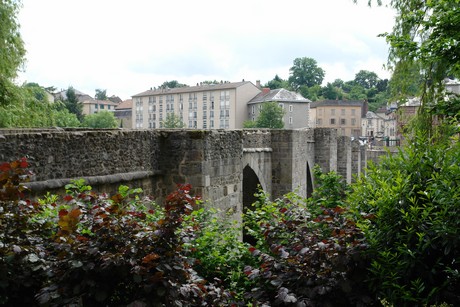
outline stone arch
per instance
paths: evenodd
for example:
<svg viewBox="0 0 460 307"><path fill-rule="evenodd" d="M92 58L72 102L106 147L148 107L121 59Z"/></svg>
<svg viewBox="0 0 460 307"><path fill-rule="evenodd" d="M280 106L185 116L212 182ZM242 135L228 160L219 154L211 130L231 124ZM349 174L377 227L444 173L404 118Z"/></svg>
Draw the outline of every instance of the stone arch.
<svg viewBox="0 0 460 307"><path fill-rule="evenodd" d="M261 185L259 179L257 175L252 168L248 165L244 166L243 173L243 213L245 213L249 210L253 209L253 203L257 201L257 197L253 195L258 192L258 190ZM243 241L248 243L254 245L256 242L255 238L247 234L246 230L243 228ZM245 220L243 217L243 224Z"/></svg>
<svg viewBox="0 0 460 307"><path fill-rule="evenodd" d="M309 198L312 196L313 190L313 178L309 163L307 161L306 168L306 197Z"/></svg>
<svg viewBox="0 0 460 307"><path fill-rule="evenodd" d="M257 175L252 168L247 164L243 170L243 212L252 207L252 204L258 199L253 195L258 192L259 187L263 188Z"/></svg>

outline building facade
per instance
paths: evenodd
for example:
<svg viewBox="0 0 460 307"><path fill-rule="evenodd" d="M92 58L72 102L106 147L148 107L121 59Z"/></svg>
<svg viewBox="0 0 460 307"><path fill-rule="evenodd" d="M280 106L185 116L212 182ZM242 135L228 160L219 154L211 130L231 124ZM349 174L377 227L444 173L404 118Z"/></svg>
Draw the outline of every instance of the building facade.
<svg viewBox="0 0 460 307"><path fill-rule="evenodd" d="M86 100L82 102L83 106L83 109L82 114L87 115L94 114L100 111L107 111L114 112L116 107L120 104L107 100L101 100L89 99L91 100Z"/></svg>
<svg viewBox="0 0 460 307"><path fill-rule="evenodd" d="M133 96L132 128L141 129L148 129L163 128L163 121L166 120L167 115L171 113L180 118L187 128L196 129L237 129L243 127L243 123L247 117L247 103L262 91L252 83L247 81L232 83L229 82L217 84L203 84L191 87L186 87L167 89L152 89Z"/></svg>
<svg viewBox="0 0 460 307"><path fill-rule="evenodd" d="M336 128L339 136L348 136L358 138L361 134L361 121L364 103L364 101L352 101L330 100L312 102L310 105L310 122L312 127L325 128Z"/></svg>
<svg viewBox="0 0 460 307"><path fill-rule="evenodd" d="M263 103L270 102L276 102L285 111L283 119L284 124L284 128L289 129L305 128L309 127L310 100L305 98L299 94L285 89L277 89L271 90L268 88L263 88L261 93L248 102L248 113L247 118L250 120L255 121L259 114Z"/></svg>
<svg viewBox="0 0 460 307"><path fill-rule="evenodd" d="M114 112L115 117L119 120L120 124L119 127L122 128L132 128L132 110L133 102L131 98L120 103L115 109L115 114Z"/></svg>

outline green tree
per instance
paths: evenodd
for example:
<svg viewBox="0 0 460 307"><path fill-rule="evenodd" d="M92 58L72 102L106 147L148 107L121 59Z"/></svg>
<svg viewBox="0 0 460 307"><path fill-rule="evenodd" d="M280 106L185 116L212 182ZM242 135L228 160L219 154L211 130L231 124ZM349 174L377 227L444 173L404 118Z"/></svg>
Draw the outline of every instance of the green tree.
<svg viewBox="0 0 460 307"><path fill-rule="evenodd" d="M105 128L114 128L118 127L118 122L113 113L114 112L106 111L98 111L100 112L88 115L87 114L84 118L82 126L86 127L95 128L100 128L98 129Z"/></svg>
<svg viewBox="0 0 460 307"><path fill-rule="evenodd" d="M376 86L380 80L377 74L374 72L369 71L365 70L360 70L355 76L355 77L354 81L366 89L370 89Z"/></svg>
<svg viewBox="0 0 460 307"><path fill-rule="evenodd" d="M304 97L310 99L311 101L315 101L320 100L320 99L322 96L322 87L319 85L315 85L311 87L309 87L305 85L304 85L299 88L299 90L300 94Z"/></svg>
<svg viewBox="0 0 460 307"><path fill-rule="evenodd" d="M186 126L186 124L181 120L179 116L178 116L173 113L168 113L166 116L165 120L161 122L163 128L185 128Z"/></svg>
<svg viewBox="0 0 460 307"><path fill-rule="evenodd" d="M366 175L358 181L350 198L350 205L355 207L360 226L365 232L372 253L371 284L380 297L395 306L429 306L446 302L455 306L460 305L460 274L459 209L460 196L458 188L460 184L459 175L460 155L459 124L460 113L458 97L445 96L444 77L459 77L460 71L460 0L421 1L417 0L392 0L386 2L397 11L393 32L384 34L390 45L389 67L393 68L393 76L389 86L401 96L408 95L421 75L420 87L417 92L422 102L410 127L407 145L396 155L382 159L379 165L371 165ZM408 80L404 77L411 70L414 79Z"/></svg>
<svg viewBox="0 0 460 307"><path fill-rule="evenodd" d="M262 104L260 112L253 128L258 127L256 128L261 128L280 129L284 128L284 123L283 118L285 111L275 102L266 102Z"/></svg>
<svg viewBox="0 0 460 307"><path fill-rule="evenodd" d="M333 84L328 82L326 86L322 88L322 95L324 98L329 100L342 99L343 95L341 90L333 85Z"/></svg>
<svg viewBox="0 0 460 307"><path fill-rule="evenodd" d="M293 65L290 69L289 83L293 89L297 91L302 85L307 85L305 86L311 87L315 85L321 85L324 78L325 74L324 70L317 65L317 61L311 58L305 57L301 58L296 58L293 63Z"/></svg>
<svg viewBox="0 0 460 307"><path fill-rule="evenodd" d="M83 103L79 102L74 89L73 87L69 87L66 92L66 98L64 102L65 107L70 111L68 112L75 114L81 123L83 120Z"/></svg>
<svg viewBox="0 0 460 307"><path fill-rule="evenodd" d="M107 93L106 95L106 90L96 89L95 92L96 92L95 95L95 99L98 100L108 100Z"/></svg>
<svg viewBox="0 0 460 307"><path fill-rule="evenodd" d="M21 5L21 1L9 0L0 1L0 87L0 105L4 105L14 103L19 103L21 99L21 95L20 88L15 85L13 81L25 60L25 55L26 51L24 47L24 43L20 35L19 29L19 25L17 21L17 15Z"/></svg>
<svg viewBox="0 0 460 307"><path fill-rule="evenodd" d="M187 87L187 85L185 84L180 83L176 80L171 80L173 81L166 81L160 86L159 87L160 89L173 88Z"/></svg>
<svg viewBox="0 0 460 307"><path fill-rule="evenodd" d="M264 87L272 89L278 89L283 88L288 89L290 88L289 83L287 80L282 79L277 75L275 75L274 79L271 80L267 82L264 86Z"/></svg>

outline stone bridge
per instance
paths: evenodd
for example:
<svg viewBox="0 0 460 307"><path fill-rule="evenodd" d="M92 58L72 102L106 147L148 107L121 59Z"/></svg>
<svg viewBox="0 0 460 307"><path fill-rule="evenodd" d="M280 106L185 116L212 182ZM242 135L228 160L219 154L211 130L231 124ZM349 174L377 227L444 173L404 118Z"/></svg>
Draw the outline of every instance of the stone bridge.
<svg viewBox="0 0 460 307"><path fill-rule="evenodd" d="M335 170L350 182L353 174L359 174L365 163L365 150L347 137L338 137L335 129L318 128L302 130L262 130L258 129L238 130L82 130L75 129L21 130L0 130L0 163L27 156L34 174L28 185L35 196L48 191L61 193L65 185L73 179L83 178L97 191L113 192L121 184L141 188L159 202L180 183L190 183L193 187L193 192L224 211L231 210L239 214L254 201L254 193L259 185L274 198L295 190L304 196L310 196L314 186L313 167L316 163L325 171Z"/></svg>

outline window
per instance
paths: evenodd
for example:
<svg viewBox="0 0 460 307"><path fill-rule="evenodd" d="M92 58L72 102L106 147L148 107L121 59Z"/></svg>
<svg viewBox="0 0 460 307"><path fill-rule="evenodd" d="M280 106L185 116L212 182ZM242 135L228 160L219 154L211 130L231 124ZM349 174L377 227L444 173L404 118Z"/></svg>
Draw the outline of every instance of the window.
<svg viewBox="0 0 460 307"><path fill-rule="evenodd" d="M289 117L289 124L292 124L293 122L293 118L291 117Z"/></svg>
<svg viewBox="0 0 460 307"><path fill-rule="evenodd" d="M291 105L289 105L289 112L293 112L293 106Z"/></svg>
<svg viewBox="0 0 460 307"><path fill-rule="evenodd" d="M341 115L344 116L345 116L345 112L346 110L345 109L341 109Z"/></svg>
<svg viewBox="0 0 460 307"><path fill-rule="evenodd" d="M330 115L335 115L335 109L331 109L330 111Z"/></svg>
<svg viewBox="0 0 460 307"><path fill-rule="evenodd" d="M318 115L321 116L323 115L323 109L322 108L318 108Z"/></svg>
<svg viewBox="0 0 460 307"><path fill-rule="evenodd" d="M353 118L351 120L351 125L354 126L356 125L356 120L357 119Z"/></svg>
<svg viewBox="0 0 460 307"><path fill-rule="evenodd" d="M316 123L318 126L322 125L322 119L318 119L317 118Z"/></svg>
<svg viewBox="0 0 460 307"><path fill-rule="evenodd" d="M104 109L104 105L102 104L100 104L99 107L100 109Z"/></svg>
<svg viewBox="0 0 460 307"><path fill-rule="evenodd" d="M255 107L254 104L251 108L251 114L255 114Z"/></svg>
<svg viewBox="0 0 460 307"><path fill-rule="evenodd" d="M279 108L280 106L283 110L284 108L284 103L279 103Z"/></svg>
<svg viewBox="0 0 460 307"><path fill-rule="evenodd" d="M356 109L351 109L351 115L353 116L357 115L354 113L356 113Z"/></svg>
<svg viewBox="0 0 460 307"><path fill-rule="evenodd" d="M336 125L336 121L335 118L331 118L330 121L330 125Z"/></svg>
<svg viewBox="0 0 460 307"><path fill-rule="evenodd" d="M346 125L346 119L342 118L340 120L340 125Z"/></svg>

